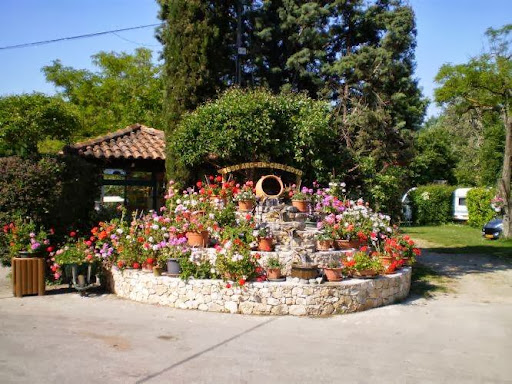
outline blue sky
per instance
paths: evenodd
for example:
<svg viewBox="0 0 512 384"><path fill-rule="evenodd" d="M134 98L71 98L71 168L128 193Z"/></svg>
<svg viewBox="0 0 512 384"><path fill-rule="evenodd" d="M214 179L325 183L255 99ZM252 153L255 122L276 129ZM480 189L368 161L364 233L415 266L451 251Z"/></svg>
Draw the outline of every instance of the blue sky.
<svg viewBox="0 0 512 384"><path fill-rule="evenodd" d="M0 0L0 47L17 44L155 23L159 22L157 15L159 5L153 0ZM512 21L512 0L410 0L416 14L418 34L416 56L417 65L416 74L425 96L431 98L434 87L433 79L442 63L462 63L482 51L485 41L483 34L488 27L499 27ZM0 95L36 91L54 93L53 87L46 83L40 68L56 59L61 59L64 65L80 68L91 68L90 56L101 50L121 52L130 52L142 45L159 52L160 47L154 36L154 28L140 30L121 32L119 36L109 35L21 49L0 50ZM432 104L428 115L436 114L438 109Z"/></svg>

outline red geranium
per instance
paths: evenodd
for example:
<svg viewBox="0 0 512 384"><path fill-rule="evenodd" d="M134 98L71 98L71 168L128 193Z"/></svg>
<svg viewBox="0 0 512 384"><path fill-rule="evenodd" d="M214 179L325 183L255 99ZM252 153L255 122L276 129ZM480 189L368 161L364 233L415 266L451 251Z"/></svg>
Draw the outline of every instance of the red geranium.
<svg viewBox="0 0 512 384"><path fill-rule="evenodd" d="M71 231L69 235L71 236L69 237L75 237L77 235L75 231Z"/></svg>
<svg viewBox="0 0 512 384"><path fill-rule="evenodd" d="M240 286L242 286L247 282L243 279L239 279L238 283L239 283Z"/></svg>
<svg viewBox="0 0 512 384"><path fill-rule="evenodd" d="M134 262L132 265L132 266L134 269L138 269L140 268L140 264L138 262Z"/></svg>

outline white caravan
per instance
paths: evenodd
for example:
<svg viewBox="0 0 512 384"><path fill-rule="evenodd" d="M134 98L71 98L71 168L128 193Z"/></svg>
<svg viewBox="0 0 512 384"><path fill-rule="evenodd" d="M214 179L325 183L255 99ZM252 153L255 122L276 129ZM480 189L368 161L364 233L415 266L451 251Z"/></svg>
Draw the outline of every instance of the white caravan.
<svg viewBox="0 0 512 384"><path fill-rule="evenodd" d="M454 220L467 221L469 217L468 215L468 211L466 203L466 198L468 191L472 188L458 188L454 191L453 198L453 216Z"/></svg>

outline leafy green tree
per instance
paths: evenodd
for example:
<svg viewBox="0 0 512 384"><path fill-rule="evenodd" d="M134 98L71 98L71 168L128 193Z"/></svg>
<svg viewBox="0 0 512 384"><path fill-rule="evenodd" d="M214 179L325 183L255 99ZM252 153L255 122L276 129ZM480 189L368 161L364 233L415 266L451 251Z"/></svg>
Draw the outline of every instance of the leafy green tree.
<svg viewBox="0 0 512 384"><path fill-rule="evenodd" d="M500 196L506 200L504 211L504 236L508 238L512 237L512 203L511 184L512 162L512 117L510 116L512 103L512 66L510 48L509 34L512 30L512 23L497 30L491 28L487 30L486 34L489 40L490 46L488 51L472 59L466 64L453 65L443 65L436 77L436 81L440 85L435 92L436 100L442 104L450 104L456 106L460 111L474 110L482 112L487 111L494 111L500 115L505 132L505 147L501 178L498 184Z"/></svg>
<svg viewBox="0 0 512 384"><path fill-rule="evenodd" d="M420 130L415 137L415 143L416 155L411 165L414 175L414 185L424 185L432 183L436 180L445 180L452 185L455 181L454 170L457 163L451 143L451 139L445 130L434 125Z"/></svg>
<svg viewBox="0 0 512 384"><path fill-rule="evenodd" d="M56 140L62 144L68 142L73 133L77 129L79 120L76 108L57 97L52 97L37 93L0 97L0 156L17 155L25 156L39 154L41 146L52 140Z"/></svg>
<svg viewBox="0 0 512 384"><path fill-rule="evenodd" d="M163 98L161 74L161 68L153 63L151 50L140 48L132 55L125 53L101 52L92 56L92 62L98 68L96 72L64 66L58 59L51 65L42 68L47 80L55 85L63 98L79 109L80 127L73 135L78 139L96 136L119 129L134 123L139 123L159 129L163 128L162 119L162 106Z"/></svg>

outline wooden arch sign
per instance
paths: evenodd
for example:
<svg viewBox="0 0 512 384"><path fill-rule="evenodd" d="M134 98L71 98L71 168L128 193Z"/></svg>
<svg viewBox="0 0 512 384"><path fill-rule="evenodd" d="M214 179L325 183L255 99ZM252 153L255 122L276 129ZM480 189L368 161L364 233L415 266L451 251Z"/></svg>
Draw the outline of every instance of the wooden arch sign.
<svg viewBox="0 0 512 384"><path fill-rule="evenodd" d="M241 170L247 169L260 168L265 168L276 169L288 172L296 175L297 185L300 185L301 178L303 174L303 172L296 168L278 163L268 162L249 162L223 168L217 171L224 179L226 174Z"/></svg>

